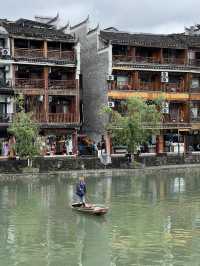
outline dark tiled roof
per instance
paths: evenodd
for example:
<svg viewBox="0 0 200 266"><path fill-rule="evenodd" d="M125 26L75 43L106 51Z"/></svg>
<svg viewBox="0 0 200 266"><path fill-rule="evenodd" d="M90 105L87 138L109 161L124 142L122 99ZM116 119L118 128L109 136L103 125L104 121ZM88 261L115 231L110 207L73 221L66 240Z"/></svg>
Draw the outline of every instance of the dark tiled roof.
<svg viewBox="0 0 200 266"><path fill-rule="evenodd" d="M58 30L56 29L51 25L46 24L35 21L23 19L20 19L15 22L5 21L1 21L1 25L6 29L8 33L12 36L22 37L40 39L48 39L58 41L75 42L75 40L73 36L69 34L65 34L62 30Z"/></svg>
<svg viewBox="0 0 200 266"><path fill-rule="evenodd" d="M113 44L119 44L139 46L151 47L172 48L186 48L191 47L200 46L200 36L191 36L183 34L157 35L159 34L144 34L140 33L132 34L125 32L121 32L107 31L105 30L100 32L100 36L105 40L112 43Z"/></svg>

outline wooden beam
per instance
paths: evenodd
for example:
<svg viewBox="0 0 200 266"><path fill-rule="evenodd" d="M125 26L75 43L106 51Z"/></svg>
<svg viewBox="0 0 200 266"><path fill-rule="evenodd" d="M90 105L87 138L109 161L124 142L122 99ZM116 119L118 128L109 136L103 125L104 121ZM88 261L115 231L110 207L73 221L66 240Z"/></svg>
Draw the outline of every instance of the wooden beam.
<svg viewBox="0 0 200 266"><path fill-rule="evenodd" d="M140 97L144 99L151 100L152 100L156 99L162 95L164 98L165 99L169 101L171 100L184 101L188 101L190 97L189 98L189 93L173 93L155 92L147 92L129 91L109 91L108 93L108 97L110 97L114 99L126 99L130 97ZM200 94L198 96L200 99Z"/></svg>

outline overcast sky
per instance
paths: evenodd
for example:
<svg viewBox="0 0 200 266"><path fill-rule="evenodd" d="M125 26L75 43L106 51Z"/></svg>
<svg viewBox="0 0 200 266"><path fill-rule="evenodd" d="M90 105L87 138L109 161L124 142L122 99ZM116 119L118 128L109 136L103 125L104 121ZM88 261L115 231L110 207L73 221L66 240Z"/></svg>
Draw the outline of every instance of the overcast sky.
<svg viewBox="0 0 200 266"><path fill-rule="evenodd" d="M134 32L142 32L163 33L180 32L184 31L184 27L199 23L200 25L200 0L122 0L7 0L1 1L0 16L2 18L15 19L22 17L32 19L36 15L55 16L58 11L63 21L68 21L73 25L86 18L89 13L90 16L90 21L92 26L100 22L101 28L113 26L123 30Z"/></svg>

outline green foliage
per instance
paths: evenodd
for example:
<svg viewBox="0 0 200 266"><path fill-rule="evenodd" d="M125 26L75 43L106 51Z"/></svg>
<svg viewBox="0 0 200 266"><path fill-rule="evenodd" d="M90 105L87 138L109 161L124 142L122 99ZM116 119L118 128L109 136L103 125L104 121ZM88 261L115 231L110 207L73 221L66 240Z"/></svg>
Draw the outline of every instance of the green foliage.
<svg viewBox="0 0 200 266"><path fill-rule="evenodd" d="M25 113L21 108L21 111L15 115L13 121L8 130L11 134L15 136L16 142L14 145L15 150L17 154L21 158L31 158L39 153L39 148L38 141L39 137L39 133L37 124L33 121L32 122L31 114L29 113Z"/></svg>
<svg viewBox="0 0 200 266"><path fill-rule="evenodd" d="M122 114L109 108L104 108L104 112L108 113L110 121L107 126L107 130L111 132L112 136L113 144L116 145L124 145L128 146L128 150L133 153L136 151L137 147L148 140L150 136L159 132L158 127L160 123L161 119L161 113L159 112L160 106L161 101L159 99L157 104L148 104L139 97L133 97L128 99L126 105L126 113Z"/></svg>

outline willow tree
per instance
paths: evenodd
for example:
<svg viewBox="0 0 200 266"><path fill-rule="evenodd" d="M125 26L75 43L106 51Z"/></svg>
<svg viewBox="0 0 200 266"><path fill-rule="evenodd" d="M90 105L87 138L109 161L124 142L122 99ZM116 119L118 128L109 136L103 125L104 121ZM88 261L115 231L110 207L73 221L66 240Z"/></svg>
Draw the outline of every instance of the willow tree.
<svg viewBox="0 0 200 266"><path fill-rule="evenodd" d="M110 133L112 137L112 141L114 145L123 145L127 146L130 153L135 153L138 147L139 146L147 141L152 135L159 134L159 130L161 119L161 114L160 110L161 104L161 99L157 99L156 101L150 103L145 101L141 98L137 97L130 97L124 104L122 114L110 108L106 108L105 110L109 115L109 121L106 128Z"/></svg>
<svg viewBox="0 0 200 266"><path fill-rule="evenodd" d="M23 106L23 101L20 97L17 101L19 111L14 116L13 120L8 129L8 132L14 136L16 141L15 140L14 148L16 152L16 153L19 157L24 159L28 159L28 166L30 166L30 162L33 157L39 153L39 146L38 142L39 136L39 129L37 124L32 118L32 114L30 113L25 113Z"/></svg>

